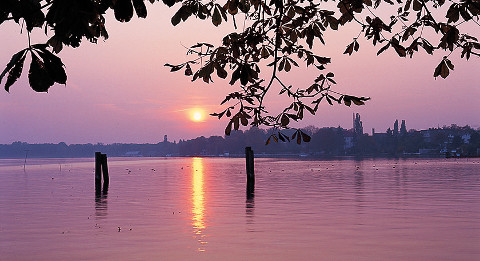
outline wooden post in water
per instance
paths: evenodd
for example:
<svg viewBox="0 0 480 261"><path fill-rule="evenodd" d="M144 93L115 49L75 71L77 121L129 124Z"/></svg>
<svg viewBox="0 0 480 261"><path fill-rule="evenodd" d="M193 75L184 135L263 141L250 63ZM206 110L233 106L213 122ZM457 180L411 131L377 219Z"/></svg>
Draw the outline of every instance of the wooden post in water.
<svg viewBox="0 0 480 261"><path fill-rule="evenodd" d="M246 159L246 163L247 181L247 194L249 191L253 192L254 184L255 184L254 165L254 153L250 146L245 148Z"/></svg>
<svg viewBox="0 0 480 261"><path fill-rule="evenodd" d="M105 194L108 190L109 182L109 177L107 159L107 155L105 154L101 154L101 163L103 174L103 191Z"/></svg>
<svg viewBox="0 0 480 261"><path fill-rule="evenodd" d="M101 190L101 174L102 160L102 156L101 152L95 152L95 188L96 192L100 192Z"/></svg>

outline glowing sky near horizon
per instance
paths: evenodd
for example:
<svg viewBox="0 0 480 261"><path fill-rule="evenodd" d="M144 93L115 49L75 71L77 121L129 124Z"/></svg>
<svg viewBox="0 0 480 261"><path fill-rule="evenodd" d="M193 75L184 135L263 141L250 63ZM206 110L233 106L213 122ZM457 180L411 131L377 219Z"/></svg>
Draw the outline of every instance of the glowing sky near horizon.
<svg viewBox="0 0 480 261"><path fill-rule="evenodd" d="M68 77L67 85L54 85L48 93L35 93L28 85L28 66L25 66L22 77L11 89L10 93L3 91L4 79L0 93L0 143L7 144L16 141L35 143L53 142L82 143L155 143L163 140L163 136L167 134L170 141L201 136L223 135L228 120L204 115L222 110L220 104L226 94L236 89L226 82L214 77L215 83L207 85L200 81L192 82L181 73L170 73L164 63L179 63L186 60L184 47L200 42L210 42L218 44L222 36L233 27L230 23L216 28L209 21L203 22L192 20L174 27L169 23L174 10L158 4L148 6L149 13L147 19L133 19L130 23L122 24L113 19L112 15L107 16L107 28L110 38L95 45L84 41L81 47L76 49L66 48L60 55L66 66ZM326 36L327 46L317 45L316 50L320 54L332 57L332 63L326 69L335 73L337 85L335 90L358 96L368 96L373 99L363 106L321 105L316 116L309 116L297 126L314 125L318 127L338 126L352 128L352 113L360 112L365 131L370 133L373 127L380 133L392 127L395 119L406 120L407 128L421 129L453 124L480 127L480 79L480 58L473 57L468 61L458 59L459 52L454 53L452 59L456 68L447 79L433 79L433 70L444 54L426 55L422 50L411 59L399 58L392 49L376 57L377 48L361 40L360 52L351 56L341 55L358 31L341 30ZM12 54L27 46L27 34L19 34L21 27L13 23L0 24L0 36L3 40L0 52L1 71L8 62ZM316 76L316 70L299 68L282 77L289 84L309 85ZM272 106L273 111L278 110L284 100L277 97L278 91L273 91L268 98L268 106ZM46 38L41 30L32 35L34 42L43 42ZM192 120L192 113L194 109L201 110L204 117L196 122Z"/></svg>

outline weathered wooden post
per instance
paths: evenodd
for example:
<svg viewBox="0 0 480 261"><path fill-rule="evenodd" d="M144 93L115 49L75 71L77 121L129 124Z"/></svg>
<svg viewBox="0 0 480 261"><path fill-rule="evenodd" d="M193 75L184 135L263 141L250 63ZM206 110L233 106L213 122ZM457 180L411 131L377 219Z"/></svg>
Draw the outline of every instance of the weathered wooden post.
<svg viewBox="0 0 480 261"><path fill-rule="evenodd" d="M246 163L247 181L247 197L253 195L254 187L255 183L254 166L254 153L250 146L245 148L246 159Z"/></svg>
<svg viewBox="0 0 480 261"><path fill-rule="evenodd" d="M100 192L101 188L101 174L102 160L102 156L101 152L95 152L95 188L96 192Z"/></svg>
<svg viewBox="0 0 480 261"><path fill-rule="evenodd" d="M105 154L101 154L101 163L103 174L103 191L105 194L108 190L109 182L109 177L107 159L107 155Z"/></svg>

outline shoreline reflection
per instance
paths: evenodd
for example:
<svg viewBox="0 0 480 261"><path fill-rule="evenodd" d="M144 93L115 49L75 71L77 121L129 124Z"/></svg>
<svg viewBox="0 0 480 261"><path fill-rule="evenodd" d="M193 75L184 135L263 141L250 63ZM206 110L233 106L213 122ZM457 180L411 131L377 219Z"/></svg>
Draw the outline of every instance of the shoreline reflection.
<svg viewBox="0 0 480 261"><path fill-rule="evenodd" d="M192 199L191 197L192 205L192 224L193 230L195 237L199 244L197 251L201 252L206 251L205 247L208 242L206 240L207 236L205 233L206 226L205 219L205 194L204 175L204 171L203 158L193 158L192 167Z"/></svg>

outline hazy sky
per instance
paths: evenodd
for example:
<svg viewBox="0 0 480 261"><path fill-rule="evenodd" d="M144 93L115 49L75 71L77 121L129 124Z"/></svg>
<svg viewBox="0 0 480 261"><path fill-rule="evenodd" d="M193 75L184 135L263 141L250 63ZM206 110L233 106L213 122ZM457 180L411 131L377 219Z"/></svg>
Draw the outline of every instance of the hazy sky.
<svg viewBox="0 0 480 261"><path fill-rule="evenodd" d="M205 114L218 111L222 108L219 104L227 93L236 89L226 82L214 77L215 83L207 85L199 81L193 83L181 73L170 73L164 63L179 63L186 60L186 46L205 41L218 44L224 34L233 28L232 23L216 28L209 22L192 21L173 27L170 22L173 12L161 4L148 5L149 13L147 19L135 19L129 23L122 24L114 20L111 14L107 17L107 28L111 38L95 45L85 42L77 49L66 48L61 54L68 76L67 86L54 85L48 93L35 93L28 85L28 66L25 66L23 76L11 89L10 93L3 91L4 79L0 93L0 144L22 141L31 143L62 142L69 143L155 143L163 140L163 135L168 135L170 141L201 136L222 135L227 121L208 116L202 122L193 122L190 115L194 109L202 109ZM459 52L453 54L455 69L446 80L433 78L434 69L444 54L428 55L421 51L411 59L400 58L390 49L380 56L375 56L378 49L361 40L360 52L351 56L341 55L358 31L342 30L326 34L327 46L317 45L316 50L319 54L332 57L332 64L326 68L335 73L338 91L359 96L368 96L372 98L365 106L349 108L341 105L331 106L323 104L315 117L308 117L299 126L314 125L318 127L335 126L352 128L352 113L360 112L365 132L371 133L371 127L380 133L393 126L394 119L406 119L407 129L420 129L453 124L480 127L480 79L480 59L473 57L468 61L458 59ZM0 24L0 66L2 71L10 59L11 55L27 46L27 34L20 34L21 28L16 23ZM282 79L288 84L310 85L317 75L315 70L302 68L292 71ZM268 98L272 111L280 108L282 102L273 91ZM46 38L41 29L32 36L34 42L44 42ZM433 46L439 42L432 41Z"/></svg>

